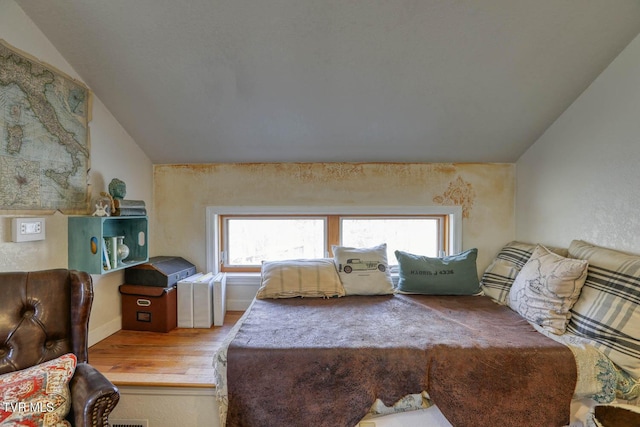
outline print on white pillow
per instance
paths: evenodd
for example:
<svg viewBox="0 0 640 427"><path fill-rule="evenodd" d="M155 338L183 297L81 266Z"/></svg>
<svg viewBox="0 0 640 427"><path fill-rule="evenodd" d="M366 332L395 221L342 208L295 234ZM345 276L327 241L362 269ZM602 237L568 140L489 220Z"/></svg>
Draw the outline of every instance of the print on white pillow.
<svg viewBox="0 0 640 427"><path fill-rule="evenodd" d="M508 297L509 306L529 321L559 335L564 333L571 314L570 310L578 299L587 275L588 261L562 257L552 252L543 246L537 245L530 258L515 278Z"/></svg>
<svg viewBox="0 0 640 427"><path fill-rule="evenodd" d="M385 243L374 247L366 248L357 248L332 245L335 264L346 295L379 295L392 294L394 291L393 283L390 276L387 259L387 245Z"/></svg>

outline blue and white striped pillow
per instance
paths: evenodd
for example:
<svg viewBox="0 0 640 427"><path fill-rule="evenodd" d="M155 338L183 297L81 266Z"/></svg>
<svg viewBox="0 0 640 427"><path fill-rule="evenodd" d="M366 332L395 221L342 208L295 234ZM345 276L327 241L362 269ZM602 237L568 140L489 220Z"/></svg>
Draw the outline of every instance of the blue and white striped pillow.
<svg viewBox="0 0 640 427"><path fill-rule="evenodd" d="M580 296L571 311L571 317L566 331L586 338L616 364L635 378L640 378L640 256L629 254L592 245L583 241L575 240L569 245L569 257L588 260L589 264L587 277Z"/></svg>

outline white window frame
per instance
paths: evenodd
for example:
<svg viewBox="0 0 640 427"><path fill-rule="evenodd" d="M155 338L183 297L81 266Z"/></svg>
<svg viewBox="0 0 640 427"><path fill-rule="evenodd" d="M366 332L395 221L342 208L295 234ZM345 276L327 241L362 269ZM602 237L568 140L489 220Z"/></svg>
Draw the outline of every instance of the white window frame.
<svg viewBox="0 0 640 427"><path fill-rule="evenodd" d="M426 207L406 206L339 206L327 207L305 206L207 206L205 218L206 246L205 250L207 271L218 273L220 269L220 257L221 252L219 234L219 215L297 215L312 214L325 215L447 215L449 219L449 231L450 253L455 254L462 251L462 206L430 206ZM260 273L227 273L228 275L247 276L254 276Z"/></svg>

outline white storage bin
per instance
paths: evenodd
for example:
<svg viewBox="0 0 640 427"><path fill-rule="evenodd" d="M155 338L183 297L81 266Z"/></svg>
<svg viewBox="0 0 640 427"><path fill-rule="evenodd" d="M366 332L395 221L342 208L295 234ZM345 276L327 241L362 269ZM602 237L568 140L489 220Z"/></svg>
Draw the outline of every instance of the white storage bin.
<svg viewBox="0 0 640 427"><path fill-rule="evenodd" d="M209 273L206 274L198 273L178 282L178 327L187 328L209 328L213 325L218 326L222 326L226 310L226 274L222 273L217 274Z"/></svg>

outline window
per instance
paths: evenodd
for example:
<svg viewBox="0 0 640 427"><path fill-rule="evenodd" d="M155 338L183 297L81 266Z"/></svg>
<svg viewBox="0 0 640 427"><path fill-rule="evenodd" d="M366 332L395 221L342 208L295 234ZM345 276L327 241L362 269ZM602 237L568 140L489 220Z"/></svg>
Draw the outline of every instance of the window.
<svg viewBox="0 0 640 427"><path fill-rule="evenodd" d="M298 217L294 216L286 217L260 216L221 216L221 247L224 255L222 259L223 271L244 271L252 267L259 267L263 260L278 260L302 258L320 258L325 256L326 246L325 232L326 228L326 219L321 217Z"/></svg>
<svg viewBox="0 0 640 427"><path fill-rule="evenodd" d="M412 253L435 257L447 253L453 253L458 246L456 235L453 231L457 219L456 209L431 209L437 212L424 212L396 213L398 209L370 208L370 214L365 208L351 209L346 212L304 212L310 208L283 208L282 212L274 213L265 208L263 213L257 208L240 208L235 212L230 208L208 208L208 261L211 265L210 271L243 272L259 272L262 260L331 257L331 245L368 247L387 242L389 266L398 264L393 251L397 249Z"/></svg>
<svg viewBox="0 0 640 427"><path fill-rule="evenodd" d="M383 243L387 243L387 258L390 266L398 264L394 253L396 249L411 253L435 257L446 251L448 241L445 237L448 219L445 215L426 215L422 216L366 217L361 216L355 217L344 216L340 218L340 244L345 246L358 247L370 247Z"/></svg>

